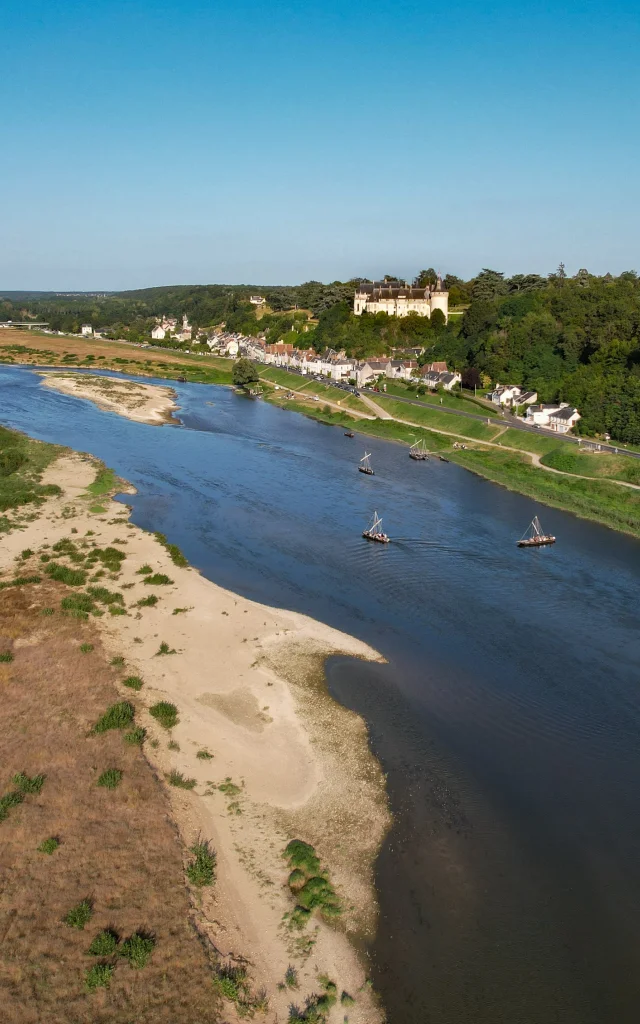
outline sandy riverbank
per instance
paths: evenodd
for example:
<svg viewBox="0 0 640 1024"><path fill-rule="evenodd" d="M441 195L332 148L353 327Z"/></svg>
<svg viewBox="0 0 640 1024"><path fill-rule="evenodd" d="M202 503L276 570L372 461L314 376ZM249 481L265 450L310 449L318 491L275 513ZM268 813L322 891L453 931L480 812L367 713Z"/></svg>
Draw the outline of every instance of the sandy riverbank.
<svg viewBox="0 0 640 1024"><path fill-rule="evenodd" d="M177 408L175 391L167 386L146 384L129 380L105 376L95 376L63 371L42 371L43 384L65 394L80 398L89 399L102 409L119 414L134 421L156 425L175 422L172 414Z"/></svg>
<svg viewBox="0 0 640 1024"><path fill-rule="evenodd" d="M126 508L106 498L99 507L85 489L97 472L91 459L65 454L47 470L42 483L58 483L64 493L43 505L37 518L3 538L0 569L7 571L25 547L37 552L67 536L79 542L87 536L101 547L112 545L126 553L118 579L101 581L110 588L121 588L129 614L96 619L108 649L131 665L146 684L137 695L122 686L122 696L140 703L139 721L147 728L146 755L161 776L174 769L197 782L192 791L167 787L176 821L187 848L199 837L210 840L217 853L217 884L192 909L199 926L222 955L246 959L255 986L265 985L271 1003L266 1020L285 1021L291 1001L304 1005L305 998L321 991L317 977L324 974L357 1000L348 1010L350 1024L373 1024L384 1019L367 984L367 964L355 954L348 934L372 937L377 919L372 862L390 822L383 775L369 748L363 720L335 703L326 693L322 664L327 654L339 652L373 660L380 656L365 644L297 613L283 612L245 600L205 580L195 569L178 567L159 540L129 523ZM289 870L281 852L294 837L312 844L338 893L344 911L335 924L325 923L316 913L301 931L290 929L286 917L296 905L286 882ZM145 710L160 699L176 704L180 721L168 735ZM138 570L145 565L171 579L170 584L147 585ZM296 991L278 989L290 964L298 970L299 987ZM328 1020L342 1021L345 1011L338 1001ZM136 605L152 593L160 599L154 607ZM217 788L227 780L237 789L227 793ZM157 655L162 642L175 654ZM197 758L199 750L214 756Z"/></svg>

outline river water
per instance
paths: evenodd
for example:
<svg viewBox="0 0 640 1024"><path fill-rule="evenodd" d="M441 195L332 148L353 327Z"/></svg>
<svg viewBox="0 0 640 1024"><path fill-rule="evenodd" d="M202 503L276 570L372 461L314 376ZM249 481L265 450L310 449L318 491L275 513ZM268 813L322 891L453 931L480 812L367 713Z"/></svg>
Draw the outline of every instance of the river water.
<svg viewBox="0 0 640 1024"><path fill-rule="evenodd" d="M369 642L385 655L389 664L376 667L337 656L326 665L330 689L339 700L363 715L386 773L396 822L377 864L381 919L373 952L375 985L382 994L392 1024L637 1024L640 1012L640 543L490 484L452 464L412 462L398 445L343 432L214 386L177 384L183 427L141 426L40 386L33 370L0 366L0 421L36 437L94 453L135 485L133 522L165 533L207 577L253 599L302 611ZM514 544L536 512L559 541L553 548L522 552ZM376 507L394 543L380 547L361 540L361 530ZM356 472L365 448L373 454L374 478Z"/></svg>

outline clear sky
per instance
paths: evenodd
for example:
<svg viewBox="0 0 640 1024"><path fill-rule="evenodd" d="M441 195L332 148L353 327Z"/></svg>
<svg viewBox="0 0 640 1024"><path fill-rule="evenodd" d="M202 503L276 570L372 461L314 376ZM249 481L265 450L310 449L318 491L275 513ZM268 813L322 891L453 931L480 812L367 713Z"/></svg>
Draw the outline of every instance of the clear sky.
<svg viewBox="0 0 640 1024"><path fill-rule="evenodd" d="M459 0L448 5L400 0L260 0L3 0L0 69L2 100L0 171L0 289L113 289L188 282L292 283L394 273L408 277L424 266L469 277L485 265L505 272L550 272L563 259L570 274L583 266L595 273L640 268L640 4L635 0L538 0Z"/></svg>

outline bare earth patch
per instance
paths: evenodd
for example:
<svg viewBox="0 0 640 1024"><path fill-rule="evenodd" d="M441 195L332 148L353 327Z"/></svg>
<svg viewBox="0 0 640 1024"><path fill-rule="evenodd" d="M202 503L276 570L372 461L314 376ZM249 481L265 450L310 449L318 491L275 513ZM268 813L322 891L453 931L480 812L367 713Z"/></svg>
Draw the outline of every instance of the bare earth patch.
<svg viewBox="0 0 640 1024"><path fill-rule="evenodd" d="M111 377L60 371L42 371L43 384L68 395L91 400L99 407L136 421L151 424L176 423L171 413L177 408L174 389L164 386L147 384Z"/></svg>

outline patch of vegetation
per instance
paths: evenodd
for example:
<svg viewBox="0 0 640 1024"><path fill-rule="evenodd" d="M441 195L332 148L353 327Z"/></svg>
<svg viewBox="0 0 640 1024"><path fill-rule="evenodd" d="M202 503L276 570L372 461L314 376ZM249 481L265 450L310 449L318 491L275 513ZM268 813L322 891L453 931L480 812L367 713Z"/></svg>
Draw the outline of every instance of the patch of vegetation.
<svg viewBox="0 0 640 1024"><path fill-rule="evenodd" d="M87 565L92 565L101 562L105 569L112 573L118 573L122 566L122 562L126 557L125 553L112 546L109 546L103 549L96 547L91 552L87 559Z"/></svg>
<svg viewBox="0 0 640 1024"><path fill-rule="evenodd" d="M96 964L85 971L85 987L90 991L94 991L99 987L108 988L114 971L114 966L110 964Z"/></svg>
<svg viewBox="0 0 640 1024"><path fill-rule="evenodd" d="M158 722L163 728L168 729L174 728L178 721L177 707L173 704L165 701L161 701L152 706L148 711Z"/></svg>
<svg viewBox="0 0 640 1024"><path fill-rule="evenodd" d="M0 589L5 589L9 587L20 586L31 584L36 584L42 582L42 577L35 575L25 577L17 576L13 580L0 582Z"/></svg>
<svg viewBox="0 0 640 1024"><path fill-rule="evenodd" d="M147 585L172 585L174 581L170 579L167 575L159 573L155 573L151 575L147 575L142 582Z"/></svg>
<svg viewBox="0 0 640 1024"><path fill-rule="evenodd" d="M343 1006L350 1006L355 1004L355 1000L353 996L352 996L347 992L343 990L340 1001Z"/></svg>
<svg viewBox="0 0 640 1024"><path fill-rule="evenodd" d="M174 608L172 614L175 615L186 613L190 610L188 607L177 607L179 608Z"/></svg>
<svg viewBox="0 0 640 1024"><path fill-rule="evenodd" d="M20 557L23 560L25 560L32 556L34 553L32 549L27 548L22 550Z"/></svg>
<svg viewBox="0 0 640 1024"><path fill-rule="evenodd" d="M61 609L63 613L72 617L86 620L92 611L95 615L96 608L95 603L89 595L84 593L78 593L67 596L61 600Z"/></svg>
<svg viewBox="0 0 640 1024"><path fill-rule="evenodd" d="M100 775L97 781L98 786L112 790L116 789L119 785L123 777L123 773L121 770L112 768L107 770Z"/></svg>
<svg viewBox="0 0 640 1024"><path fill-rule="evenodd" d="M89 898L85 898L68 912L65 916L63 920L68 926L82 931L91 919L93 912L93 906L92 902Z"/></svg>
<svg viewBox="0 0 640 1024"><path fill-rule="evenodd" d="M41 774L31 777L22 772L20 772L13 777L13 783L19 791L24 794L38 794L41 790L46 778L45 774Z"/></svg>
<svg viewBox="0 0 640 1024"><path fill-rule="evenodd" d="M120 605L124 604L124 598L120 593L110 591L106 588L101 586L88 586L87 591L88 595L95 600L108 606L115 605Z"/></svg>
<svg viewBox="0 0 640 1024"><path fill-rule="evenodd" d="M49 607L44 607L46 608L41 609L39 614L43 616L49 616L54 615L54 609Z"/></svg>
<svg viewBox="0 0 640 1024"><path fill-rule="evenodd" d="M116 667L120 667L124 666L125 662L125 658L122 656L116 656L110 661L111 666Z"/></svg>
<svg viewBox="0 0 640 1024"><path fill-rule="evenodd" d="M146 735L146 729L139 727L135 727L134 729L124 734L124 740L128 743L134 745L140 745L144 742Z"/></svg>
<svg viewBox="0 0 640 1024"><path fill-rule="evenodd" d="M158 603L159 599L157 595L152 594L136 602L136 607L154 607Z"/></svg>
<svg viewBox="0 0 640 1024"><path fill-rule="evenodd" d="M124 940L119 950L118 955L128 961L131 967L135 969L141 969L145 967L156 945L156 941L153 936L141 932L137 932Z"/></svg>
<svg viewBox="0 0 640 1024"><path fill-rule="evenodd" d="M40 480L43 471L60 452L58 447L29 439L24 435L3 427L0 430L0 512L16 509L27 504L41 505L47 496L62 494L61 489L55 485L41 485ZM8 517L3 517L0 521L0 533L12 528Z"/></svg>
<svg viewBox="0 0 640 1024"><path fill-rule="evenodd" d="M137 691L141 689L143 685L143 681L140 677L136 676L129 676L122 680L122 684L127 687Z"/></svg>
<svg viewBox="0 0 640 1024"><path fill-rule="evenodd" d="M10 663L14 661L14 656L12 652L7 650L8 651L0 652L0 663Z"/></svg>
<svg viewBox="0 0 640 1024"><path fill-rule="evenodd" d="M105 466L101 466L98 471L95 480L87 488L88 493L94 496L101 496L109 493L115 489L117 485L117 478L114 471Z"/></svg>
<svg viewBox="0 0 640 1024"><path fill-rule="evenodd" d="M197 752L196 757L202 760L209 760L213 758L213 756L210 752L205 749L202 749Z"/></svg>
<svg viewBox="0 0 640 1024"><path fill-rule="evenodd" d="M176 653L176 650L169 647L169 646L164 640L160 644L158 651L156 651L154 656L172 655Z"/></svg>
<svg viewBox="0 0 640 1024"><path fill-rule="evenodd" d="M50 855L54 853L60 845L60 840L55 837L49 837L42 842L37 848L38 852L44 853Z"/></svg>
<svg viewBox="0 0 640 1024"><path fill-rule="evenodd" d="M267 1012L269 1004L266 994L263 989L257 993L252 993L251 987L246 968L229 964L219 966L217 975L214 979L214 986L221 996L236 1004L238 1016L243 1017L253 1017L256 1012Z"/></svg>
<svg viewBox="0 0 640 1024"><path fill-rule="evenodd" d="M170 785L189 790L193 790L196 784L196 779L185 777L182 772L173 770L169 773L165 774L165 777Z"/></svg>
<svg viewBox="0 0 640 1024"><path fill-rule="evenodd" d="M84 654L91 653L94 649L94 645L90 643L86 642L81 644L79 648L80 652Z"/></svg>
<svg viewBox="0 0 640 1024"><path fill-rule="evenodd" d="M289 965L285 973L284 982L286 987L290 989L297 989L299 985L297 970L293 965Z"/></svg>
<svg viewBox="0 0 640 1024"><path fill-rule="evenodd" d="M148 564L146 564L136 571L136 574L143 575L148 575L153 573L153 568Z"/></svg>
<svg viewBox="0 0 640 1024"><path fill-rule="evenodd" d="M189 565L188 561L177 545L169 543L165 535L159 532L155 532L154 536L159 543L167 550L173 563L180 567L185 567Z"/></svg>
<svg viewBox="0 0 640 1024"><path fill-rule="evenodd" d="M48 576L55 581L64 583L70 586L83 586L86 582L87 574L84 570L78 569L73 569L55 562L51 562L46 565L45 571Z"/></svg>
<svg viewBox="0 0 640 1024"><path fill-rule="evenodd" d="M289 879L290 889L296 900L294 911L289 915L289 922L293 928L302 928L316 909L327 919L332 919L342 914L342 908L336 893L328 878L327 872L321 870L320 862L313 847L300 840L293 840L287 846L283 854L292 869Z"/></svg>
<svg viewBox="0 0 640 1024"><path fill-rule="evenodd" d="M51 561L51 556L48 554L44 553L40 555L40 561L44 563Z"/></svg>
<svg viewBox="0 0 640 1024"><path fill-rule="evenodd" d="M103 733L111 729L124 729L133 724L134 718L134 709L132 704L126 701L122 701L110 706L107 710L95 724L92 731L95 733Z"/></svg>
<svg viewBox="0 0 640 1024"><path fill-rule="evenodd" d="M107 509L103 506L96 504L89 506L88 511L93 514L101 514L106 513Z"/></svg>
<svg viewBox="0 0 640 1024"><path fill-rule="evenodd" d="M171 750L177 751L181 750L179 745L176 741L172 740L168 743L168 749Z"/></svg>
<svg viewBox="0 0 640 1024"><path fill-rule="evenodd" d="M106 929L96 935L90 945L88 951L90 955L101 957L108 957L113 955L118 945L119 939L118 935L112 929Z"/></svg>
<svg viewBox="0 0 640 1024"><path fill-rule="evenodd" d="M234 783L232 781L230 777L226 777L223 783L217 787L219 791L229 797L235 796L241 793L241 788Z"/></svg>
<svg viewBox="0 0 640 1024"><path fill-rule="evenodd" d="M215 875L216 855L210 848L208 842L203 841L199 841L190 848L190 852L194 855L194 859L187 866L186 873L189 880L194 886L201 887L211 885L215 880Z"/></svg>

